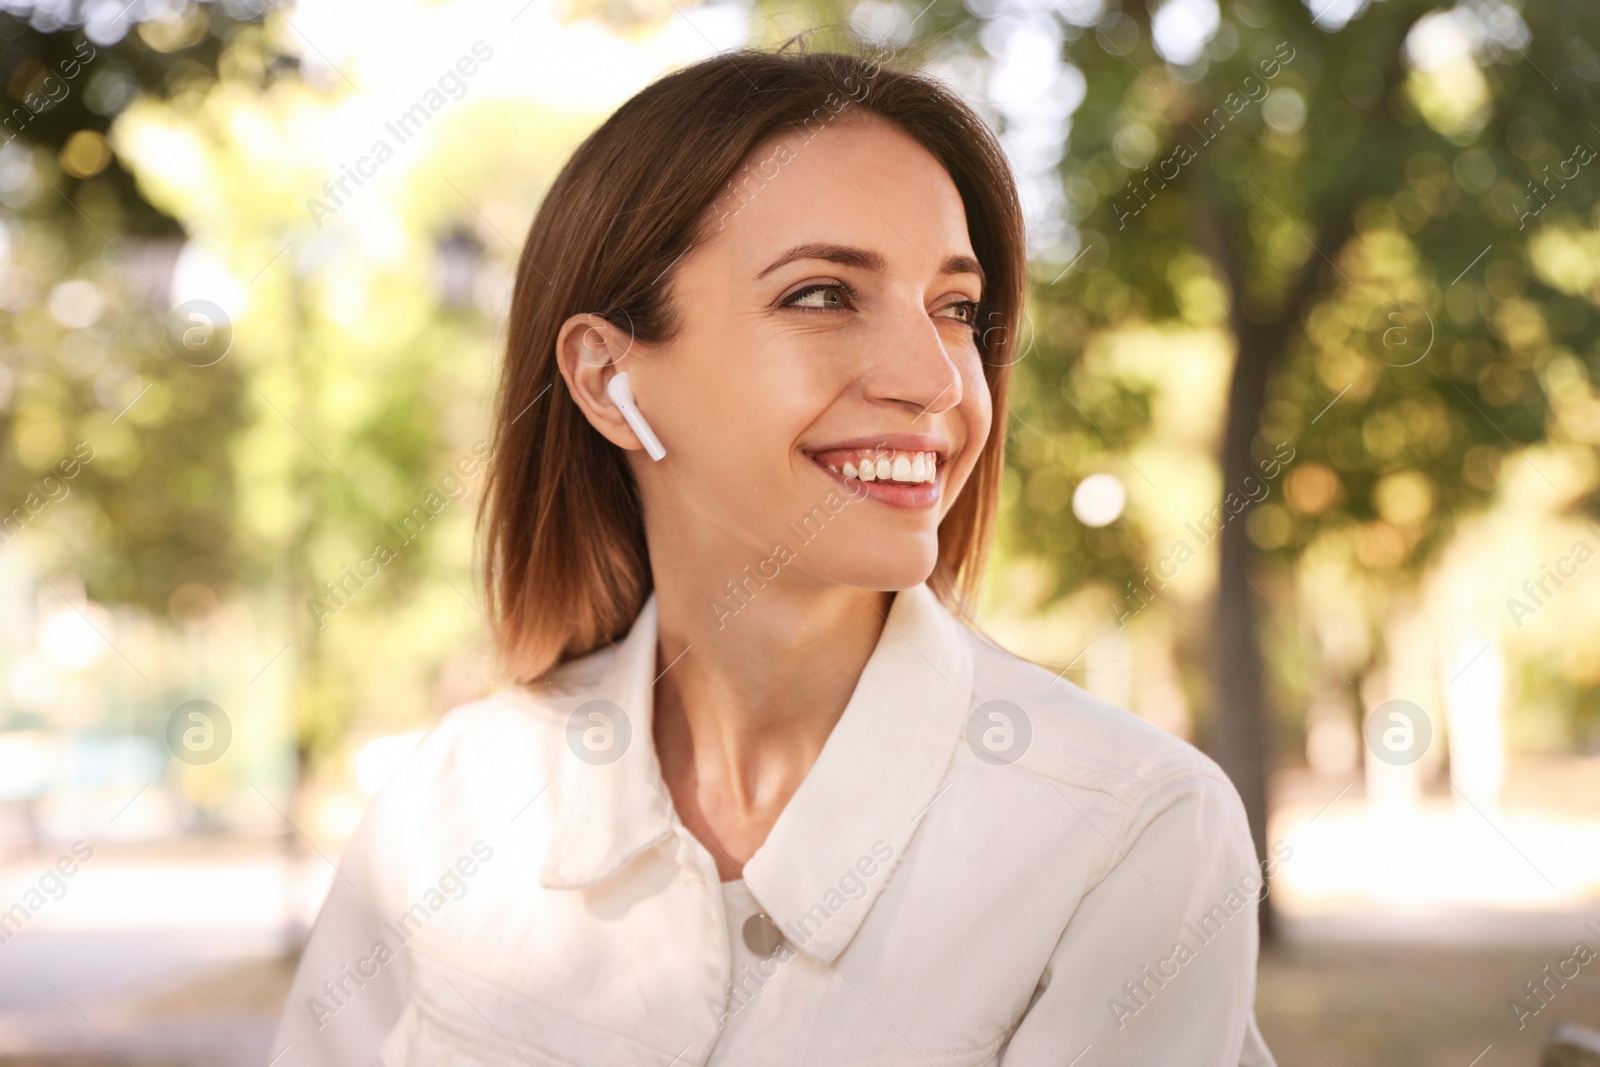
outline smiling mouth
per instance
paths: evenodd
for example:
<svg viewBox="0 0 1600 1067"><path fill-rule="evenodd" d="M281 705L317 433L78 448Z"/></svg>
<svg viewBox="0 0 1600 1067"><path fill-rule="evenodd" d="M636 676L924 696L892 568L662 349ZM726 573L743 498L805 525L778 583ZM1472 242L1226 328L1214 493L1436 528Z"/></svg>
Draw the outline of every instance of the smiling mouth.
<svg viewBox="0 0 1600 1067"><path fill-rule="evenodd" d="M936 483L939 475L939 453L931 451L900 450L885 448L862 448L858 449L832 449L814 453L813 460L846 480L906 486L915 486Z"/></svg>

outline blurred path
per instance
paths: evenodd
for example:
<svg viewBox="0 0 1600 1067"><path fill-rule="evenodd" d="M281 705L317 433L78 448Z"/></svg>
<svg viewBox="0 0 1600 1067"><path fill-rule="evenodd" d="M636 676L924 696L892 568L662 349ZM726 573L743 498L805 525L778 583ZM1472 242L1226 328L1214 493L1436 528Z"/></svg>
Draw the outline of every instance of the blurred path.
<svg viewBox="0 0 1600 1067"><path fill-rule="evenodd" d="M196 1067L258 1067L265 1062L308 907L314 909L332 876L320 859L288 861L275 842L223 842L210 858L190 855L187 847L177 856L101 849L66 882L66 892L31 915L24 929L0 946L0 1064L192 1064ZM10 907L56 858L49 852L14 861L0 869L0 907Z"/></svg>

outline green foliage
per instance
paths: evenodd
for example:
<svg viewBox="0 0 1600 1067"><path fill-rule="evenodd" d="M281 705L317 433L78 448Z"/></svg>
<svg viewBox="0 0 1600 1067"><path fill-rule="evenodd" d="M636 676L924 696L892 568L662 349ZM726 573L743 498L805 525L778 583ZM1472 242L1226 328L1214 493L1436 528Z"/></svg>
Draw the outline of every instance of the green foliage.
<svg viewBox="0 0 1600 1067"><path fill-rule="evenodd" d="M48 523L53 532L29 534L57 564L79 570L95 598L168 612L172 592L189 582L225 590L241 566L231 515L235 475L229 453L239 417L243 380L236 366L197 369L175 359L168 347L159 282L182 233L175 220L139 195L132 177L104 141L116 116L134 100L186 93L213 77L224 47L250 26L209 6L185 8L181 17L140 28L112 46L95 46L73 27L44 32L9 12L0 13L0 71L10 98L5 118L3 217L7 250L0 299L9 312L0 323L0 441L0 498L10 510L83 441L93 452Z"/></svg>
<svg viewBox="0 0 1600 1067"><path fill-rule="evenodd" d="M1587 121L1600 80L1593 44L1600 40L1600 10L1581 3L1529 5L1523 13L1532 39L1516 48L1513 23L1485 29L1484 55L1462 67L1426 72L1409 67L1402 44L1419 20L1441 7L1397 0L1371 5L1335 33L1316 27L1303 3L1227 3L1202 63L1181 69L1166 64L1152 47L1148 14L1134 5L1088 30L1065 24L1067 55L1088 81L1061 172L1090 266L1038 291L1039 305L1079 308L1096 330L1182 315L1185 272L1169 269L1175 262L1204 256L1201 274L1224 280L1233 332L1242 345L1265 344L1273 376L1259 416L1258 455L1284 438L1337 484L1292 483L1289 506L1258 530L1257 543L1290 560L1330 527L1381 524L1384 536L1367 536L1366 565L1413 576L1448 535L1452 518L1486 502L1505 454L1546 436L1549 411L1539 373L1553 361L1577 357L1591 382L1600 380L1600 323L1593 289L1563 292L1537 242L1592 230L1597 168L1579 167L1533 224L1519 229L1518 204L1528 205L1526 182L1548 174L1580 144L1600 145L1600 135ZM1389 351L1369 322L1382 304L1410 300L1431 319L1409 323L1411 349ZM1081 356L1042 331L1032 381L1058 381ZM1428 332L1434 335L1428 355L1412 362ZM1458 99L1481 80L1481 101ZM1024 478L1043 473L1022 458Z"/></svg>
<svg viewBox="0 0 1600 1067"><path fill-rule="evenodd" d="M1058 93L1082 86L1058 169L1069 232L1064 253L1036 268L1027 356L1018 364L1004 543L1006 558L1046 562L1054 582L1046 601L1109 587L1117 598L1167 553L1198 483L1215 504L1283 443L1295 458L1245 518L1256 588L1236 569L1215 589L1222 614L1283 634L1255 636L1274 675L1264 685L1290 727L1328 669L1313 619L1330 605L1293 603L1310 561L1341 570L1370 632L1350 679L1383 664L1382 622L1415 588L1469 516L1491 505L1514 476L1532 477L1577 509L1600 513L1596 481L1534 458L1548 448L1595 452L1600 375L1600 129L1592 121L1600 88L1600 7L1579 1L1523 4L1397 0L1352 4L1290 0L1219 0L1217 27L1192 62L1169 62L1154 45L1159 2L1075 0L1029 10L978 0L968 15L930 8L918 33L949 35L944 18L958 19L945 59L989 70L1006 58L985 49L1023 23L1060 40ZM1187 376L1200 351L1184 339L1215 328L1232 350L1219 419L1176 442L1168 425L1185 407L1208 404ZM1071 488L1098 471L1115 471L1130 493L1121 519L1090 530L1067 506ZM1261 659L1235 646L1213 659L1208 629L1182 623L1178 657L1222 680L1259 673ZM1151 334L1169 369L1152 379L1103 354L1108 336ZM1263 687L1250 683L1201 711L1227 717ZM1222 460L1206 470L1189 463L1191 453Z"/></svg>
<svg viewBox="0 0 1600 1067"><path fill-rule="evenodd" d="M346 84L320 88L301 79L281 14L262 23L232 20L213 4L188 4L106 47L90 46L74 26L41 33L0 13L0 50L16 97L61 53L92 52L62 98L42 108L3 152L3 211L7 234L4 402L0 402L0 500L20 501L80 438L95 450L63 498L22 533L40 570L80 573L93 601L140 605L158 617L187 621L224 602L246 605L273 645L230 667L258 695L288 677L301 752L337 756L352 722L408 726L436 711L434 685L446 667L456 692L471 681L459 660L482 624L471 601L471 479L450 473L481 437L494 363L493 301L502 297L517 251L500 234L521 233L555 164L589 117L540 115L534 108L468 101L432 135L433 144L320 219L307 206L340 167L317 154L308 130L337 129ZM168 280L183 245L211 263L198 295L220 306L234 333L227 355L205 367L178 359L168 338ZM467 287L447 306L440 287L440 243L450 234L469 257ZM392 548L374 574L356 582L381 540ZM116 149L103 160L81 150L89 134ZM164 697L141 692L150 716Z"/></svg>

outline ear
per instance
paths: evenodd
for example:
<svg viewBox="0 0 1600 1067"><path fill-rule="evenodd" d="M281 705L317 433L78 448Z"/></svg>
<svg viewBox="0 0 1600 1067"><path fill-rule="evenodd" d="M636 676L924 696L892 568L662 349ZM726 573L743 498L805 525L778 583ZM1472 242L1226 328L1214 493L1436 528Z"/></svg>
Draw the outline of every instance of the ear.
<svg viewBox="0 0 1600 1067"><path fill-rule="evenodd" d="M599 315L584 313L570 316L561 326L556 341L556 357L559 370L571 395L591 425L611 442L626 450L643 450L643 445L606 392L606 385L620 368L619 364L636 346L633 338ZM634 367L631 376L636 382L639 375Z"/></svg>

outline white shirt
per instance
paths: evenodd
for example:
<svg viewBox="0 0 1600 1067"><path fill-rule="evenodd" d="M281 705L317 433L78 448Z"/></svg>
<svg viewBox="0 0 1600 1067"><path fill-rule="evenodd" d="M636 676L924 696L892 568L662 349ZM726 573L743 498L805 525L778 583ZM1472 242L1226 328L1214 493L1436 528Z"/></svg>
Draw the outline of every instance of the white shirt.
<svg viewBox="0 0 1600 1067"><path fill-rule="evenodd" d="M1276 1067L1254 1023L1259 868L1238 794L1218 767L1191 745L995 646L956 620L923 584L896 594L880 639L819 757L736 882L721 883L711 854L681 822L662 779L650 733L658 622L653 594L624 640L557 668L546 687L509 689L449 712L374 799L349 846L306 948L275 1039L273 1067L324 1065L638 1065L1040 1067Z"/></svg>

